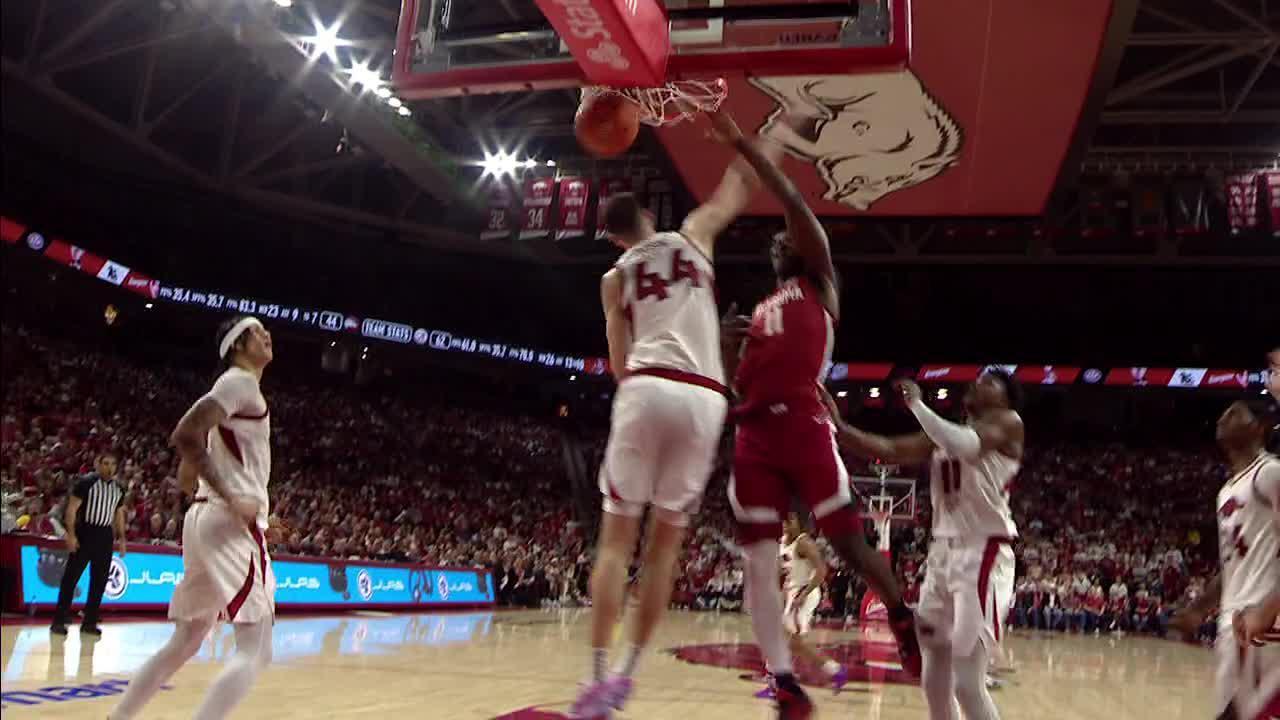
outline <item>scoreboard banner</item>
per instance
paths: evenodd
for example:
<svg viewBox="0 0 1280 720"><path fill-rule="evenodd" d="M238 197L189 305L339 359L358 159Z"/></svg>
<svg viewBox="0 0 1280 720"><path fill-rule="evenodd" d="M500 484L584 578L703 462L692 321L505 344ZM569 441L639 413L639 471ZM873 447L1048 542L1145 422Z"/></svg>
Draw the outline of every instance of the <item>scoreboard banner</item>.
<svg viewBox="0 0 1280 720"><path fill-rule="evenodd" d="M287 557L271 559L277 585L276 603L279 608L410 608L491 605L494 601L494 588L490 571L483 569L439 568L420 565L367 562L351 562L339 559ZM175 550L131 545L128 555L113 554L107 587L102 601L105 607L136 608L166 607L183 575L182 556ZM11 536L5 540L20 543L18 571L21 605L26 608L44 608L56 605L67 554L58 540ZM86 572L77 586L75 597L80 601L86 596L89 578Z"/></svg>
<svg viewBox="0 0 1280 720"><path fill-rule="evenodd" d="M18 222L0 216L0 235L6 243L23 248L147 298L177 305L196 306L212 310L253 314L265 319L442 352L462 353L541 366L574 374L609 375L608 361L604 358L575 356L455 334L448 330L425 328L391 320L367 318L332 310L294 306L168 284L56 238L48 238ZM1108 368L1039 364L930 364L910 367L890 362L832 363L827 376L830 382L886 382L894 378L911 377L923 383L954 384L973 382L987 367L999 367L1013 374L1021 383L1044 386L1059 386L1075 384L1123 387L1160 387L1213 389L1247 389L1264 383L1267 370L1206 368L1144 367ZM601 183L597 202L604 204L611 195L631 189L629 180L613 179ZM544 225L553 190L545 190L548 205L541 207ZM1280 171L1274 179L1280 192Z"/></svg>

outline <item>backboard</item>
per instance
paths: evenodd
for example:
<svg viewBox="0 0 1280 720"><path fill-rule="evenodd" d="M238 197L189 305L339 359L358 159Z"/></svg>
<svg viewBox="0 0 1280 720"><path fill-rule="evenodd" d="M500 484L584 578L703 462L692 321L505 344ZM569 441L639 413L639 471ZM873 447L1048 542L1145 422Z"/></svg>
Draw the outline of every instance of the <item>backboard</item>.
<svg viewBox="0 0 1280 720"><path fill-rule="evenodd" d="M665 0L672 48L667 73L669 81L758 74L785 75L834 73L903 67L909 59L910 37L908 0ZM585 83L582 71L533 0L493 0L486 2L458 2L454 0L403 0L392 81L401 97L415 99L475 93L510 92L576 87Z"/></svg>

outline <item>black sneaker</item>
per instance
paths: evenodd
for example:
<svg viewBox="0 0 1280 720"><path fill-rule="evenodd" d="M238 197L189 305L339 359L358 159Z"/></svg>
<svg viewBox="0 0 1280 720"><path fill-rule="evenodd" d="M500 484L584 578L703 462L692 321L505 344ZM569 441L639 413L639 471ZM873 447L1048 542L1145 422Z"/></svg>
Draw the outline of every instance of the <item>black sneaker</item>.
<svg viewBox="0 0 1280 720"><path fill-rule="evenodd" d="M80 626L80 633L83 635L90 635L96 637L101 637L103 631L95 624L85 624Z"/></svg>
<svg viewBox="0 0 1280 720"><path fill-rule="evenodd" d="M68 629L66 625L60 622L56 622L50 626L50 633L54 635L64 636L68 635Z"/></svg>

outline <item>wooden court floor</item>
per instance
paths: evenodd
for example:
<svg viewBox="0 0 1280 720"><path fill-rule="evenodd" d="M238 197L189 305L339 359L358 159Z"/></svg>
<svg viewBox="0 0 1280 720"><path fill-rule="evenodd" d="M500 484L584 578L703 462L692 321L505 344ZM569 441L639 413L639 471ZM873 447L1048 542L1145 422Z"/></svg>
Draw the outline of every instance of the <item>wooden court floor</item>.
<svg viewBox="0 0 1280 720"><path fill-rule="evenodd" d="M553 610L488 613L428 614L370 614L280 619L274 628L275 661L234 716L238 718L387 718L545 720L562 717L588 664L586 611ZM1210 716L1211 652L1201 648L1143 637L1071 636L1014 633L1007 646L1018 669L994 695L1006 720L1202 719ZM171 633L167 623L131 622L105 625L102 639L83 642L74 629L68 639L52 641L45 625L0 627L4 720L104 718L124 682ZM748 619L737 614L673 612L660 632L660 647L674 652L653 652L641 665L635 699L621 717L690 720L773 718L768 702L752 697L762 687L747 669L756 658ZM832 652L852 661L865 681L852 684L836 697L823 688L814 690L821 717L895 720L925 718L924 699L916 686L893 681L899 676L857 631L815 630L816 638ZM144 719L189 718L208 681L220 670L218 659L230 651L230 629L223 628L140 716Z"/></svg>

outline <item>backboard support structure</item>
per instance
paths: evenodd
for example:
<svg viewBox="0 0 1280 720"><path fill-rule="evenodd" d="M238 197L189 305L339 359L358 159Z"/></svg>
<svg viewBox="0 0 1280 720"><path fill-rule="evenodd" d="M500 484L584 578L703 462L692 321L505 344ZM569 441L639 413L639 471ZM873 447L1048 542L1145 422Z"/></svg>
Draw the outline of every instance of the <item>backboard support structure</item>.
<svg viewBox="0 0 1280 720"><path fill-rule="evenodd" d="M665 0L672 49L667 68L667 80L704 79L733 76L826 74L900 69L910 60L910 0ZM578 87L588 83L584 74L533 0L510 0L510 14L494 3L464 3L453 0L403 0L391 80L400 96L415 99L483 93L516 92Z"/></svg>
<svg viewBox="0 0 1280 720"><path fill-rule="evenodd" d="M878 535L878 550L884 553L891 551L890 534L895 523L914 523L917 513L916 479L895 477L896 466L877 464L872 469L876 477L856 476L852 478L853 486L859 498L862 512L874 522Z"/></svg>

